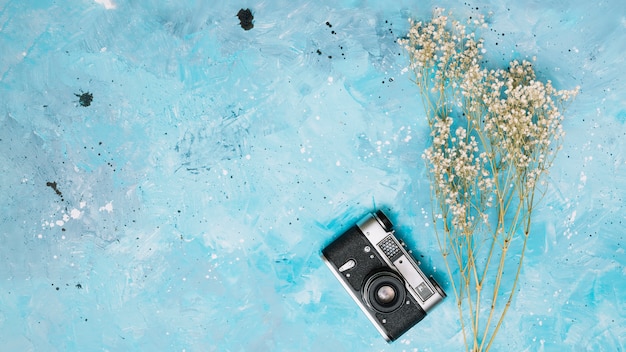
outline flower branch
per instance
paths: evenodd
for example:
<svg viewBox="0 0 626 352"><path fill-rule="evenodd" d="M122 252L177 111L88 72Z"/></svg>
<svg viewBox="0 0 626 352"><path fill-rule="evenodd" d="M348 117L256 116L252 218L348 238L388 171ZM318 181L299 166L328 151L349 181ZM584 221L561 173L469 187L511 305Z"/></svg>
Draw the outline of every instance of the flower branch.
<svg viewBox="0 0 626 352"><path fill-rule="evenodd" d="M534 195L544 191L542 179L552 164L564 136L561 113L566 102L575 96L579 90L556 90L551 83L538 80L531 62L513 60L507 69L487 69L481 66L484 41L474 33L486 26L483 18L474 19L466 25L449 18L442 9L436 9L430 22L413 22L407 38L400 40L410 58L409 68L413 74L425 109L432 144L422 153L427 165L431 188L433 223L457 303L465 346L468 351L486 351L490 349L514 297L530 233L532 214L540 198ZM514 276L504 274L513 272Z"/></svg>

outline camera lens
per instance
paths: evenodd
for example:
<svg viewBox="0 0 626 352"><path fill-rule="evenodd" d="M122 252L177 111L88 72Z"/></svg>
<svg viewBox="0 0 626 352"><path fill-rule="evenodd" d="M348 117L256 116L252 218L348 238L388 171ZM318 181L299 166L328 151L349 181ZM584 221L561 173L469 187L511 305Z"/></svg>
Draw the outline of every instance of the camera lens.
<svg viewBox="0 0 626 352"><path fill-rule="evenodd" d="M389 286L382 286L378 289L377 294L377 299L380 303L384 304L388 304L392 302L395 298L396 294L396 292L393 287Z"/></svg>
<svg viewBox="0 0 626 352"><path fill-rule="evenodd" d="M394 311L402 305L405 299L406 291L403 281L395 274L389 271L383 271L373 274L366 282L363 289L363 298L370 307L377 311L384 313L389 313Z"/></svg>

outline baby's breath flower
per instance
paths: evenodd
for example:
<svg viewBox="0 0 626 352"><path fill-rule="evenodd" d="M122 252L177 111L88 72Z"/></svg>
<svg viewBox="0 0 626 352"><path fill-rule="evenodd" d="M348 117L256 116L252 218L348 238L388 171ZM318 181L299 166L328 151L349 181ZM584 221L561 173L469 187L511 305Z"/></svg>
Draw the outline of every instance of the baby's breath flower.
<svg viewBox="0 0 626 352"><path fill-rule="evenodd" d="M480 291L486 283L485 279L491 274L501 275L508 257L509 243L522 232L524 244L530 230L530 218L535 204L534 191L544 185L543 175L548 171L564 136L561 108L580 90L556 90L550 80L543 82L537 78L532 62L525 60L512 60L507 69L487 69L483 67L484 40L476 35L476 31L487 26L484 16L474 17L465 24L452 18L443 8L436 8L430 21L410 21L411 27L406 38L398 41L409 55L410 63L407 69L413 72L425 104L432 142L422 155L428 167L433 201L438 210L433 211L435 222L442 225L443 235L440 239L441 249L447 261L458 265L459 276L452 276L452 269L448 266L451 278L455 283L458 299L467 301L466 309L476 308L468 314L461 313L465 333L470 330L474 335L466 340L466 349L475 351L488 349L510 304L517 279L507 289L510 294L498 321L492 320L501 280L495 279L493 296L485 295L479 297L490 300L491 312L487 321L477 329L473 324L478 320L480 302L471 302L478 297L466 293ZM484 250L484 243L493 244L485 248L502 248L502 253L493 250ZM493 262L501 262L494 272L487 266ZM480 270L475 269L480 265L486 265Z"/></svg>

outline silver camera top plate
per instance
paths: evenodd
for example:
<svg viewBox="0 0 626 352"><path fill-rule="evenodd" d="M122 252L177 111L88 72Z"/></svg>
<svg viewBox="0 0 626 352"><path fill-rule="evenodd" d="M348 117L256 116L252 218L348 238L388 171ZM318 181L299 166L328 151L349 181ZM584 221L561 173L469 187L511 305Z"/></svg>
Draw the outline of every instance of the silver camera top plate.
<svg viewBox="0 0 626 352"><path fill-rule="evenodd" d="M358 227L385 261L387 265L396 270L403 276L407 284L406 287L425 311L427 312L444 298L440 292L419 268L417 264L412 257L397 240L394 229L386 228L387 224L375 214L373 213L367 216L357 223Z"/></svg>

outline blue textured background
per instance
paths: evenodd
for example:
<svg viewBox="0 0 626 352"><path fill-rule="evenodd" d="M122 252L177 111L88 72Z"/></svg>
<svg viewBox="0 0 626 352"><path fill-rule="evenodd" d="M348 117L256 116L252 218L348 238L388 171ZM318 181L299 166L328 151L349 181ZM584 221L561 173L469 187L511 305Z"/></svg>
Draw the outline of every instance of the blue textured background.
<svg viewBox="0 0 626 352"><path fill-rule="evenodd" d="M497 351L623 351L626 339L626 256L624 252L626 177L626 62L626 12L623 1L420 1L201 1L113 0L115 8L106 9L107 1L71 0L66 1L0 0L0 347L7 351L276 351L280 350L343 351L428 351L459 350L462 345L453 298L445 301L429 317L391 346L385 343L319 259L319 250L360 216L376 207L387 208L402 237L423 256L422 269L435 275L445 288L449 285L431 228L428 184L420 156L426 144L427 129L416 88L402 71L408 60L394 41L408 30L407 18L428 18L435 4L452 10L458 18L487 13L493 31L485 31L490 65L503 67L510 59L535 57L539 76L567 89L580 85L583 90L567 112L565 145L550 174L551 187L538 210L518 294L497 341ZM252 9L256 27L244 32L235 16L240 8ZM90 107L79 106L77 94L91 92L94 98ZM45 184L56 181L58 193Z"/></svg>

